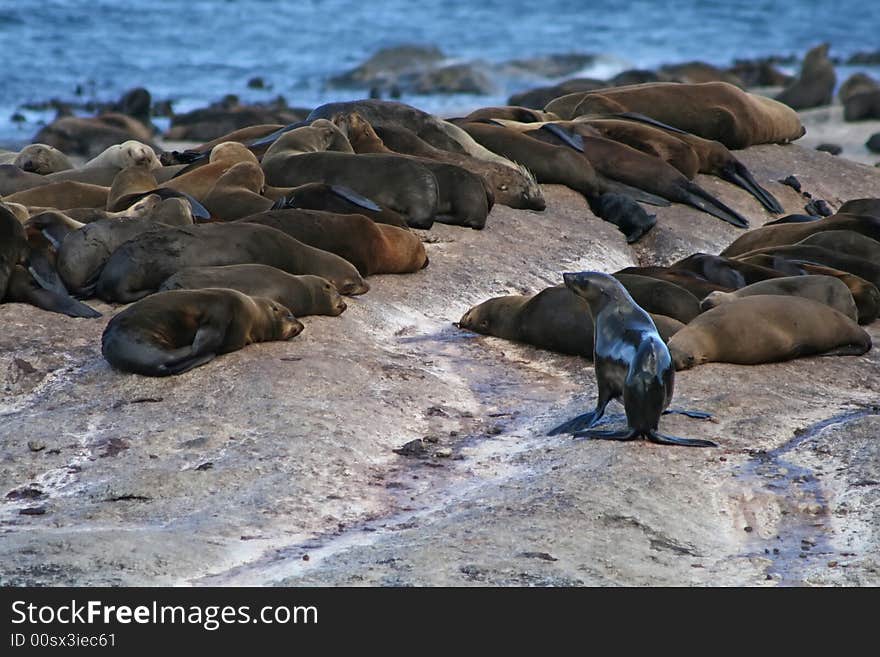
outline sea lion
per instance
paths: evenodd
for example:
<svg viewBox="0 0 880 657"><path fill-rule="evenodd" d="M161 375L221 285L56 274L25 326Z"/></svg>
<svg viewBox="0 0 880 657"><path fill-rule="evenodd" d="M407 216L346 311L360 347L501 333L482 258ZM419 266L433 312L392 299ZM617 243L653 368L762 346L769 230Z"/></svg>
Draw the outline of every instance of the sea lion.
<svg viewBox="0 0 880 657"><path fill-rule="evenodd" d="M851 230L875 239L880 239L880 217L839 213L813 222L799 223L791 223L760 227L747 232L732 242L720 255L727 257L736 257L757 249L795 244L815 233L832 230Z"/></svg>
<svg viewBox="0 0 880 657"><path fill-rule="evenodd" d="M660 416L672 400L674 389L674 370L669 350L659 335L656 326L647 313L637 305L618 281L610 275L597 272L564 273L563 277L567 287L586 300L595 327L593 349L598 392L598 400L594 411L581 415L554 428L547 434L571 433L575 436L619 440L643 438L662 444L701 447L717 446L713 441L681 438L659 434L658 429ZM622 431L595 431L590 429L602 418L609 401L622 397L628 427Z"/></svg>
<svg viewBox="0 0 880 657"><path fill-rule="evenodd" d="M692 294L685 289L673 283L660 279L633 274L618 273L613 276L618 279L636 303L645 310L653 315L665 315L686 324L700 313L700 301Z"/></svg>
<svg viewBox="0 0 880 657"><path fill-rule="evenodd" d="M204 166L185 173L179 174L159 186L188 194L203 204L205 198L220 177L236 164L243 162L259 163L255 155L245 146L236 142L225 142L213 147L209 159L209 163Z"/></svg>
<svg viewBox="0 0 880 657"><path fill-rule="evenodd" d="M204 198L204 204L215 220L231 221L269 210L273 205L273 201L260 194L265 185L265 178L261 166L252 162L239 162L222 174Z"/></svg>
<svg viewBox="0 0 880 657"><path fill-rule="evenodd" d="M111 146L84 164L80 168L114 168L120 170L130 167L143 167L149 169L158 169L161 164L153 148L135 140L129 140L122 143Z"/></svg>
<svg viewBox="0 0 880 657"><path fill-rule="evenodd" d="M765 280L744 287L730 293L714 292L702 300L700 307L704 312L724 303L728 303L743 297L761 295L796 296L815 300L835 309L854 321L858 321L858 313L854 299L847 285L840 280L831 276L817 275L798 275Z"/></svg>
<svg viewBox="0 0 880 657"><path fill-rule="evenodd" d="M738 289L759 281L775 278L780 278L785 276L773 269L718 256L701 253L696 253L669 266L668 269L674 271L689 271L710 282L728 288Z"/></svg>
<svg viewBox="0 0 880 657"><path fill-rule="evenodd" d="M622 194L606 193L596 198L591 205L591 209L604 220L617 226L619 231L624 234L627 243L635 243L656 225L657 219L655 214L650 214L631 198Z"/></svg>
<svg viewBox="0 0 880 657"><path fill-rule="evenodd" d="M581 115L613 114L642 115L650 122L663 124L704 138L719 141L728 148L739 149L757 144L790 142L803 136L805 131L796 112L786 105L775 100L746 92L729 83L715 82L696 84L658 82L610 88L597 91L570 94L551 101L544 109L568 120Z"/></svg>
<svg viewBox="0 0 880 657"><path fill-rule="evenodd" d="M66 155L54 147L45 144L33 143L26 146L20 151L0 154L0 164L10 164L19 168L23 171L41 175L45 175L74 168L73 164Z"/></svg>
<svg viewBox="0 0 880 657"><path fill-rule="evenodd" d="M816 221L822 217L805 214L791 214L779 218L775 220L769 221L764 223L763 226L768 226L793 223L802 223Z"/></svg>
<svg viewBox="0 0 880 657"><path fill-rule="evenodd" d="M293 187L313 182L322 182L349 188L405 216L409 225L415 228L430 228L434 220L439 202L439 186L433 173L423 164L402 156L383 154L368 154L358 155L327 151L272 159L270 163L263 162L267 184L278 187Z"/></svg>
<svg viewBox="0 0 880 657"><path fill-rule="evenodd" d="M402 215L369 199L346 187L321 183L308 183L300 186L289 188L280 188L266 187L267 197L276 199L272 209L307 209L320 210L342 214L361 214L370 218L375 222L405 228L409 226Z"/></svg>
<svg viewBox="0 0 880 657"><path fill-rule="evenodd" d="M515 163L514 167L476 158L466 154L450 152L433 147L411 131L404 128L391 126L373 127L376 133L386 146L396 153L426 158L459 166L483 178L491 190L496 202L512 208L542 211L547 207L541 188L534 176L525 166Z"/></svg>
<svg viewBox="0 0 880 657"><path fill-rule="evenodd" d="M836 81L836 76L833 63L827 58L830 44L826 43L815 47L808 51L803 61L798 78L782 92L776 96L776 100L781 102L796 110L802 110L831 104Z"/></svg>
<svg viewBox="0 0 880 657"><path fill-rule="evenodd" d="M874 262L880 264L880 242L862 234L847 230L834 230L820 232L809 236L796 244L819 246L836 252Z"/></svg>
<svg viewBox="0 0 880 657"><path fill-rule="evenodd" d="M459 328L508 340L526 343L546 350L593 359L593 321L585 301L564 286L553 286L532 295L509 295L490 299L469 309L457 324ZM659 315L652 315L664 340L668 340L684 324L672 318Z"/></svg>
<svg viewBox="0 0 880 657"><path fill-rule="evenodd" d="M576 143L572 143L572 135L552 122L522 133L539 140L576 148L600 176L635 189L672 201L686 204L701 210L737 227L748 227L747 219L696 184L663 160L644 153L625 144L601 137L578 134Z"/></svg>
<svg viewBox="0 0 880 657"><path fill-rule="evenodd" d="M323 277L308 275L295 276L270 266L254 264L211 267L194 267L181 270L164 281L159 290L218 288L230 288L253 297L267 297L287 308L296 316L321 315L337 316L346 310L347 306L335 287Z"/></svg>
<svg viewBox="0 0 880 657"><path fill-rule="evenodd" d="M132 139L152 146L152 131L135 119L120 113L111 112L92 117L79 117L69 116L58 119L41 129L32 141L46 144L56 148L67 154L93 157L110 147Z"/></svg>
<svg viewBox="0 0 880 657"><path fill-rule="evenodd" d="M862 198L860 199L852 199L845 202L838 210L838 214L843 214L866 215L880 217L880 198Z"/></svg>
<svg viewBox="0 0 880 657"><path fill-rule="evenodd" d="M581 116L570 122L556 122L564 127L583 123L599 132L601 136L620 142L667 161L689 179L700 173L718 177L745 190L759 201L768 211L778 214L784 211L778 200L768 191L760 185L746 166L740 161L721 143L677 130L671 130L629 119Z"/></svg>
<svg viewBox="0 0 880 657"><path fill-rule="evenodd" d="M106 206L109 188L104 186L68 181L39 186L6 196L3 200L18 203L31 207L51 207L61 210L86 207L95 208L102 208Z"/></svg>
<svg viewBox="0 0 880 657"><path fill-rule="evenodd" d="M844 283L848 288L855 302L858 313L858 323L863 324L871 324L880 314L880 290L872 283L854 274L830 267L799 261L787 260L783 256L767 255L755 255L743 258L745 262L773 268L789 276L804 276L813 275L834 277Z"/></svg>
<svg viewBox="0 0 880 657"><path fill-rule="evenodd" d="M25 303L48 311L62 314L76 318L96 318L103 315L89 306L73 298L62 290L47 289L36 281L30 271L21 265L16 265L11 274L5 297L0 297L0 301Z"/></svg>
<svg viewBox="0 0 880 657"><path fill-rule="evenodd" d="M857 93L864 91L872 91L880 88L880 84L872 77L864 73L859 72L851 75L840 85L837 95L842 104L845 104L849 97Z"/></svg>
<svg viewBox="0 0 880 657"><path fill-rule="evenodd" d="M518 106L502 106L500 107L484 107L473 111L464 117L464 120L469 122L478 121L482 119L505 119L525 123L531 123L545 121L550 121L560 118L553 114L536 109Z"/></svg>
<svg viewBox="0 0 880 657"><path fill-rule="evenodd" d="M806 262L829 267L854 274L880 287L880 264L844 253L813 245L795 244L795 245L768 247L743 254L738 258L745 258L755 255L767 255L779 257L789 261Z"/></svg>
<svg viewBox="0 0 880 657"><path fill-rule="evenodd" d="M96 293L99 298L112 302L128 302L137 300L157 290L166 279L183 268L197 266L216 266L238 264L267 264L296 275L313 274L327 278L342 295L355 295L367 292L370 287L360 276L354 266L339 256L305 245L275 228L249 223L232 222L197 225L186 227L159 227L141 234L129 240L116 249L106 263L97 281Z"/></svg>
<svg viewBox="0 0 880 657"><path fill-rule="evenodd" d="M6 207L5 203L0 202L0 300L4 299L14 267L26 258L28 251L28 241L25 229L16 216Z"/></svg>
<svg viewBox="0 0 880 657"><path fill-rule="evenodd" d="M44 176L35 173L27 172L12 164L4 164L0 163L0 197L4 197L22 191L49 184L49 180Z"/></svg>
<svg viewBox="0 0 880 657"><path fill-rule="evenodd" d="M299 334L304 327L287 308L265 297L253 298L231 289L206 289L202 290L176 290L157 293L130 306L112 318L102 334L102 354L115 369L151 376L164 376L182 373L209 362L217 355L237 350L251 343L275 340L287 340Z"/></svg>
<svg viewBox="0 0 880 657"><path fill-rule="evenodd" d="M270 166L275 158L285 159L291 156L307 153L312 153L330 151L346 153L355 153L344 132L330 120L319 119L306 126L296 128L281 135L266 151L262 158L264 166Z"/></svg>
<svg viewBox="0 0 880 657"><path fill-rule="evenodd" d="M853 121L876 119L880 119L880 88L876 89L859 91L851 94L844 103L844 120L848 122Z"/></svg>
<svg viewBox="0 0 880 657"><path fill-rule="evenodd" d="M666 267L654 266L647 266L643 267L628 267L614 273L615 278L619 275L635 275L657 279L671 283L683 289L693 295L699 301L712 292L717 291L729 292L733 289L707 280L694 272L681 270L673 270Z"/></svg>
<svg viewBox="0 0 880 657"><path fill-rule="evenodd" d="M308 245L338 255L354 265L361 275L413 273L427 266L428 260L423 244L416 234L407 229L376 223L363 215L355 214L342 215L320 211L291 209L264 212L243 218L242 222L253 223L275 228Z"/></svg>
<svg viewBox="0 0 880 657"><path fill-rule="evenodd" d="M861 355L871 348L871 337L848 317L820 302L796 296L760 295L741 298L720 305L698 316L670 340L669 348L677 370L687 369L707 362L722 362L749 365L781 361L812 355Z"/></svg>
<svg viewBox="0 0 880 657"><path fill-rule="evenodd" d="M479 144L458 126L408 105L396 102L370 99L355 101L331 103L320 106L311 112L306 121L320 118L329 119L338 114L343 113L357 112L375 128L390 127L402 127L410 130L434 147L452 152L465 153L482 160L493 161L505 166L517 168L513 162L485 148Z"/></svg>

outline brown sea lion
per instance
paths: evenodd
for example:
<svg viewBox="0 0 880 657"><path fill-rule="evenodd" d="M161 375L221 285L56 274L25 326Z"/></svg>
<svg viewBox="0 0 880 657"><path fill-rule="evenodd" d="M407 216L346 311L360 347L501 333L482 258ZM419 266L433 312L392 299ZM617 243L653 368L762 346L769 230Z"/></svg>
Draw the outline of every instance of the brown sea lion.
<svg viewBox="0 0 880 657"><path fill-rule="evenodd" d="M110 147L132 139L152 146L152 131L135 119L120 113L106 113L95 117L63 117L44 127L38 132L33 141L50 145L70 155L81 155L87 157L93 157Z"/></svg>
<svg viewBox="0 0 880 657"><path fill-rule="evenodd" d="M268 210L274 205L272 200L262 196L261 192L265 186L265 177L262 169L258 164L251 162L239 162L223 173L205 197L204 204L215 220L230 221Z"/></svg>
<svg viewBox="0 0 880 657"><path fill-rule="evenodd" d="M216 146L212 149L208 164L181 175L177 175L159 186L188 194L203 203L205 198L220 177L236 164L243 162L259 163L253 153L245 146L236 142L226 142Z"/></svg>
<svg viewBox="0 0 880 657"><path fill-rule="evenodd" d="M6 207L5 203L0 202L0 301L5 297L11 276L15 267L26 258L28 251L28 241L25 229L16 216Z"/></svg>
<svg viewBox="0 0 880 657"><path fill-rule="evenodd" d="M757 282L774 278L780 278L785 275L773 269L718 256L701 253L696 253L669 266L668 269L674 271L689 271L710 282L728 288L738 289Z"/></svg>
<svg viewBox="0 0 880 657"><path fill-rule="evenodd" d="M700 313L700 301L692 294L682 287L661 279L631 274L618 273L614 275L623 285L636 303L645 310L653 315L664 315L675 319L686 324Z"/></svg>
<svg viewBox="0 0 880 657"><path fill-rule="evenodd" d="M268 184L278 187L293 187L314 182L320 182L347 187L379 204L405 216L409 225L416 228L430 228L434 220L439 202L439 186L433 173L422 164L406 157L384 154L368 154L358 155L329 151L274 158L268 165L264 158L263 166Z"/></svg>
<svg viewBox="0 0 880 657"><path fill-rule="evenodd" d="M789 107L775 100L745 92L733 85L723 82L692 84L658 82L619 87L566 95L551 102L544 108L567 120L581 115L636 114L707 139L717 140L729 148L738 149L761 143L786 143L800 138L805 131L796 112Z"/></svg>
<svg viewBox="0 0 880 657"><path fill-rule="evenodd" d="M722 304L698 316L670 340L669 347L677 371L709 362L723 362L748 365L781 361L812 355L861 355L871 348L871 338L853 320L824 304L813 300L794 296L762 295L741 298L729 303Z"/></svg>
<svg viewBox="0 0 880 657"><path fill-rule="evenodd" d="M101 298L111 302L131 302L155 292L167 278L186 267L243 264L267 264L296 275L309 274L322 276L334 284L342 295L364 294L369 288L354 266L339 256L305 245L275 228L249 223L231 222L196 225L189 227L160 227L141 234L129 240L116 249L106 263L97 281L95 293Z"/></svg>
<svg viewBox="0 0 880 657"><path fill-rule="evenodd" d="M0 164L0 196L5 197L18 192L49 184L50 181L44 176L35 173L27 172L12 164Z"/></svg>
<svg viewBox="0 0 880 657"><path fill-rule="evenodd" d="M458 324L459 328L508 340L526 343L547 350L593 359L593 322L585 301L563 286L553 286L533 295L514 295L492 298L469 309L462 317ZM684 325L673 318L657 315L657 325L665 341Z"/></svg>
<svg viewBox="0 0 880 657"><path fill-rule="evenodd" d="M154 150L145 144L135 140L128 140L123 143L114 145L109 147L99 154L85 163L81 168L114 168L120 170L130 167L140 166L149 169L155 169L161 166Z"/></svg>
<svg viewBox="0 0 880 657"><path fill-rule="evenodd" d="M777 100L796 110L802 110L831 104L836 81L836 77L834 65L828 58L830 44L826 43L815 47L807 52L802 64L799 76L795 81L776 97Z"/></svg>
<svg viewBox="0 0 880 657"><path fill-rule="evenodd" d="M756 249L795 244L815 233L832 230L851 230L875 239L880 238L880 217L839 213L813 222L780 224L760 227L749 231L734 240L720 255L727 257L735 257Z"/></svg>
<svg viewBox="0 0 880 657"><path fill-rule="evenodd" d="M471 122L478 121L482 119L505 119L519 122L528 123L547 121L552 121L560 118L553 114L536 109L534 109L518 106L502 106L498 107L484 107L473 111L464 117L464 121Z"/></svg>
<svg viewBox="0 0 880 657"><path fill-rule="evenodd" d="M201 267L186 268L169 277L160 287L160 291L182 289L230 288L253 297L267 297L287 308L296 316L321 315L337 316L346 310L347 306L335 287L323 277L308 275L295 276L270 266L254 264Z"/></svg>
<svg viewBox="0 0 880 657"><path fill-rule="evenodd" d="M712 292L717 291L729 292L733 289L709 281L690 271L676 271L665 267L655 266L646 266L644 267L631 267L625 268L615 273L615 277L619 274L625 274L642 276L659 279L676 285L684 289L700 300Z"/></svg>
<svg viewBox="0 0 880 657"><path fill-rule="evenodd" d="M330 120L319 119L306 126L300 127L284 133L276 139L266 151L262 158L263 166L272 166L274 161L278 158L285 159L289 157L305 153L312 153L329 151L347 153L354 153L350 143L344 132Z"/></svg>
<svg viewBox="0 0 880 657"><path fill-rule="evenodd" d="M276 201L274 209L294 208L320 210L342 214L361 214L370 218L376 222L404 228L408 227L406 220L401 214L382 206L350 189L340 186L323 183L308 183L300 186L288 188L279 188L267 187L265 194Z"/></svg>
<svg viewBox="0 0 880 657"><path fill-rule="evenodd" d="M880 287L880 264L844 253L814 245L796 244L794 245L769 247L741 254L743 258L755 255L767 255L779 257L789 261L806 262L829 267L854 274Z"/></svg>
<svg viewBox="0 0 880 657"><path fill-rule="evenodd" d="M701 310L706 311L724 303L729 303L737 299L749 296L764 295L795 296L812 299L835 309L854 321L858 321L858 313L854 299L847 285L835 277L820 275L802 275L770 279L758 282L729 293L715 292L704 298L700 305Z"/></svg>
<svg viewBox="0 0 880 657"><path fill-rule="evenodd" d="M819 246L834 251L880 264L880 242L862 234L847 230L833 230L820 232L809 236L796 244Z"/></svg>
<svg viewBox="0 0 880 657"><path fill-rule="evenodd" d="M177 290L158 293L131 305L110 320L102 335L102 354L115 369L151 376L180 374L210 361L218 354L229 353L255 342L290 339L302 332L303 326L287 308L265 297L253 298L231 289L207 289L203 290Z"/></svg>
<svg viewBox="0 0 880 657"><path fill-rule="evenodd" d="M880 198L863 198L859 199L852 199L847 201L841 205L837 213L838 214L870 215L868 216L880 217Z"/></svg>
<svg viewBox="0 0 880 657"><path fill-rule="evenodd" d="M31 207L49 207L64 210L75 208L105 208L110 188L103 186L67 181L47 184L5 196L3 200Z"/></svg>
<svg viewBox="0 0 880 657"><path fill-rule="evenodd" d="M286 209L264 212L243 218L243 222L258 224L278 229L305 244L338 255L354 265L361 275L413 273L427 266L428 260L423 244L417 235L407 229L376 223L363 215L355 214L344 215L312 210Z"/></svg>
<svg viewBox="0 0 880 657"><path fill-rule="evenodd" d="M46 144L33 143L24 147L19 152L0 153L0 164L9 164L17 167L26 172L42 175L46 175L57 172L72 169L73 165L69 158L59 150Z"/></svg>

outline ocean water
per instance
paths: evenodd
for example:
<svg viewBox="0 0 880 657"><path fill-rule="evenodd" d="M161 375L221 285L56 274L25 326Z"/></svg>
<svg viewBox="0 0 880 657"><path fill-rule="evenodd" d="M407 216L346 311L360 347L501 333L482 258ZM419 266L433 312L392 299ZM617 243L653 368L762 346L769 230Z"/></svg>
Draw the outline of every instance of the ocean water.
<svg viewBox="0 0 880 657"><path fill-rule="evenodd" d="M175 111L188 111L235 92L245 101L266 101L282 94L291 105L309 107L328 101L363 96L363 92L327 87L327 79L359 64L381 47L412 43L438 46L453 61L481 60L492 63L553 53L592 53L600 58L579 75L604 78L631 67L645 68L697 59L720 65L730 64L736 58L801 54L823 40L832 43L832 55L845 59L857 51L880 49L880 6L873 0L757 0L749 2L722 0L417 0L25 0L0 0L0 51L3 61L0 94L0 146L29 142L42 121L51 120L55 113L20 109L23 104L49 100L114 100L132 86L146 86L156 99L172 99ZM511 93L551 80L498 78L493 94L482 96L405 96L402 100L439 114L502 101ZM264 90L247 89L248 79L260 75L271 88ZM10 120L15 111L26 117L23 123ZM847 67L838 68L840 82L851 70ZM857 67L877 75L877 67Z"/></svg>

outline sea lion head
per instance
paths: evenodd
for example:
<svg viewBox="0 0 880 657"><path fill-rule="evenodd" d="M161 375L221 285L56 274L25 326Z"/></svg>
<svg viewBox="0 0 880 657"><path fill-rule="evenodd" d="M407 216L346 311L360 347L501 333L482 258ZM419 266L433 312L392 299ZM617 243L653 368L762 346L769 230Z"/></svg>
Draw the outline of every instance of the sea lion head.
<svg viewBox="0 0 880 657"><path fill-rule="evenodd" d="M121 169L132 167L142 167L150 170L160 168L161 164L154 150L145 144L135 140L129 140L111 148L117 150L114 154L114 164Z"/></svg>
<svg viewBox="0 0 880 657"><path fill-rule="evenodd" d="M348 135L348 129L363 130L362 126L356 124L353 128L351 123L347 123L345 128L341 127L333 121L324 119L317 119L308 127L318 136L318 142L317 146L318 150L350 153L354 153Z"/></svg>
<svg viewBox="0 0 880 657"><path fill-rule="evenodd" d="M53 147L45 144L35 143L27 146L20 151L13 164L24 171L45 175L61 171L72 169L73 165L64 153Z"/></svg>
<svg viewBox="0 0 880 657"><path fill-rule="evenodd" d="M704 312L712 309L723 303L731 301L736 298L729 293L721 291L713 291L703 299L700 304L700 309Z"/></svg>
<svg viewBox="0 0 880 657"><path fill-rule="evenodd" d="M563 280L568 288L586 300L594 312L600 310L607 304L621 297L625 290L618 280L609 274L593 271L584 271L573 273L563 273Z"/></svg>
<svg viewBox="0 0 880 657"><path fill-rule="evenodd" d="M513 295L493 298L473 307L463 315L457 326L477 333L499 337L506 339L518 339L519 332L516 326L517 313L522 306L530 297Z"/></svg>
<svg viewBox="0 0 880 657"><path fill-rule="evenodd" d="M216 145L212 148L209 158L209 163L222 162L228 162L232 163L245 162L251 162L259 164L259 161L254 154L244 145L238 142L228 141Z"/></svg>
<svg viewBox="0 0 880 657"><path fill-rule="evenodd" d="M317 314L324 314L332 316L337 316L343 313L347 309L347 305L338 291L328 280L322 277L310 275L300 277L305 281L311 296L312 306Z"/></svg>
<svg viewBox="0 0 880 657"><path fill-rule="evenodd" d="M251 297L261 312L262 322L255 323L255 331L258 335L252 336L262 341L271 340L289 340L302 332L304 326L292 313L289 309L274 300L264 297Z"/></svg>

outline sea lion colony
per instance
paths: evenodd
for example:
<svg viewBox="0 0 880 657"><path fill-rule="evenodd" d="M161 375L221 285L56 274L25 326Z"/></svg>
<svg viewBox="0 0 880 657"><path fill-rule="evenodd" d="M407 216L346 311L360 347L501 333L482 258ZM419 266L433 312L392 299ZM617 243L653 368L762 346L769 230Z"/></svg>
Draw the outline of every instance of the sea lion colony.
<svg viewBox="0 0 880 657"><path fill-rule="evenodd" d="M768 211L781 214L781 205L729 151L755 144L791 142L805 133L795 111L722 82L699 84L654 83L572 94L551 100L541 113L512 107L484 108L461 119L444 120L403 104L376 100L335 103L317 108L305 121L287 126L251 126L184 152L160 152L130 139L75 168L57 148L33 145L0 170L0 298L80 318L99 315L82 301L95 296L112 303L136 302L112 319L104 333L103 354L116 368L152 375L178 374L254 341L292 338L304 328L292 313L339 315L346 307L339 295L364 294L369 288L364 275L415 272L429 265L424 245L412 228L427 229L436 221L482 230L494 203L540 211L545 206L538 183L561 183L584 195L596 215L616 225L630 243L643 237L657 221L636 202L660 205L683 202L743 229L750 221L692 181L697 172L715 175L748 191ZM856 323L872 323L880 312L880 201L860 198L827 217L786 217L745 233L719 255L695 254L667 267L631 267L614 274L635 307L649 312L677 370L712 361L754 364L817 354L860 354L871 348L870 338ZM459 322L461 328L592 358L594 325L584 300L563 286L533 296L492 299L469 310Z"/></svg>

